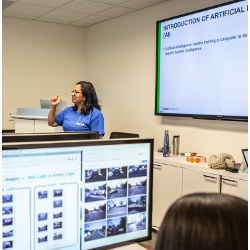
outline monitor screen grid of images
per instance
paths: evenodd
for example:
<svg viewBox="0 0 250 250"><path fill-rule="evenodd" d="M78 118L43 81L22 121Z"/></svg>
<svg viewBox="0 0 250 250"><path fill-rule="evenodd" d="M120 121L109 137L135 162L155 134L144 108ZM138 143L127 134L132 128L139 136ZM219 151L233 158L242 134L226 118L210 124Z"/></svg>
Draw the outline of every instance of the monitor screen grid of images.
<svg viewBox="0 0 250 250"><path fill-rule="evenodd" d="M151 196L150 192L151 178L151 166L150 143L115 145L54 148L11 150L3 150L3 169L2 173L3 177L2 208L3 222L2 227L3 235L3 249L11 248L40 249L85 249L100 248L149 237L150 228ZM28 229L23 230L24 223Z"/></svg>
<svg viewBox="0 0 250 250"><path fill-rule="evenodd" d="M138 231L146 229L146 218L145 214L146 210L147 200L146 196L147 192L147 165L145 164L135 166L126 166L98 169L85 170L85 215L85 241L89 241L95 238L102 238L122 234L128 232ZM104 223L93 223L91 221L102 220L107 218L107 234L103 232L106 221ZM137 216L132 216L133 214L137 214Z"/></svg>

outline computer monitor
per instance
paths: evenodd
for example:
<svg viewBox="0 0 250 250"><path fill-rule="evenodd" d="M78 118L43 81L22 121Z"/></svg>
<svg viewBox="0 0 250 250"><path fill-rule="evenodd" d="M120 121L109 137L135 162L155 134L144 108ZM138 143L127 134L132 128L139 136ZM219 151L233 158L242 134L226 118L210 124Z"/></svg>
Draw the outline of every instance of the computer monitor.
<svg viewBox="0 0 250 250"><path fill-rule="evenodd" d="M40 101L40 105L42 109L50 109L51 104L51 100L48 98L41 98ZM67 103L66 100L62 99L59 105L56 106L60 109L63 109L67 107Z"/></svg>
<svg viewBox="0 0 250 250"><path fill-rule="evenodd" d="M45 141L52 141L73 140L80 140L95 139L99 139L99 132L97 131L84 131L82 132L64 132L44 133L6 133L2 134L2 141L3 143L8 142L26 142Z"/></svg>
<svg viewBox="0 0 250 250"><path fill-rule="evenodd" d="M48 98L41 98L40 101L40 105L42 109L50 109L51 105L51 100ZM60 103L60 105L59 103L56 107L56 113L59 113L60 112L67 107L67 103L66 100L62 99Z"/></svg>
<svg viewBox="0 0 250 250"><path fill-rule="evenodd" d="M2 143L2 217L3 249L15 246L15 249L57 249L64 250L87 249L107 249L138 241L151 239L152 189L153 139L125 139L121 140L97 140L53 142Z"/></svg>
<svg viewBox="0 0 250 250"><path fill-rule="evenodd" d="M246 165L248 166L248 149L242 149L242 151Z"/></svg>

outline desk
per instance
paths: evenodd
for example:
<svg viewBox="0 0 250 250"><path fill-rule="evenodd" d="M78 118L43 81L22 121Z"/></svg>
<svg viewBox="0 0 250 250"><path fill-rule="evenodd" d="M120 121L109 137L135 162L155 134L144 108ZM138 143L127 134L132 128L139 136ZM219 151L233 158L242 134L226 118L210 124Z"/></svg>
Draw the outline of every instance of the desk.
<svg viewBox="0 0 250 250"><path fill-rule="evenodd" d="M48 126L48 117L49 109L45 109L25 108L18 108L17 110L17 114L15 115L10 115L11 118L15 119L15 133L32 133L53 132L63 132L63 128L60 126L56 127L52 127Z"/></svg>

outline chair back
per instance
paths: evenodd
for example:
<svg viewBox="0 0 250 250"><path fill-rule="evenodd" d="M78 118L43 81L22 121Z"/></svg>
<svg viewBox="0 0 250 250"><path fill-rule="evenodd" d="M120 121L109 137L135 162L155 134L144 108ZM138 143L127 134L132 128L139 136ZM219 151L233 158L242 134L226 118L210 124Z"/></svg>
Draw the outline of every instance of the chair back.
<svg viewBox="0 0 250 250"><path fill-rule="evenodd" d="M139 134L134 133L118 132L111 132L110 137L110 139L123 138L139 138Z"/></svg>

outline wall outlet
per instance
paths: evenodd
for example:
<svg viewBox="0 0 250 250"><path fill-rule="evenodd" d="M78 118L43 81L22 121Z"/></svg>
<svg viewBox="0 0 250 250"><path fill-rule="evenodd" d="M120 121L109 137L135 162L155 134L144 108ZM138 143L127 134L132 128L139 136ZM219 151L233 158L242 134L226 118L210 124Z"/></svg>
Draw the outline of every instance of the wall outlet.
<svg viewBox="0 0 250 250"><path fill-rule="evenodd" d="M10 115L13 115L13 111L9 111L8 116L8 120L10 121L14 121L14 118L10 117Z"/></svg>

